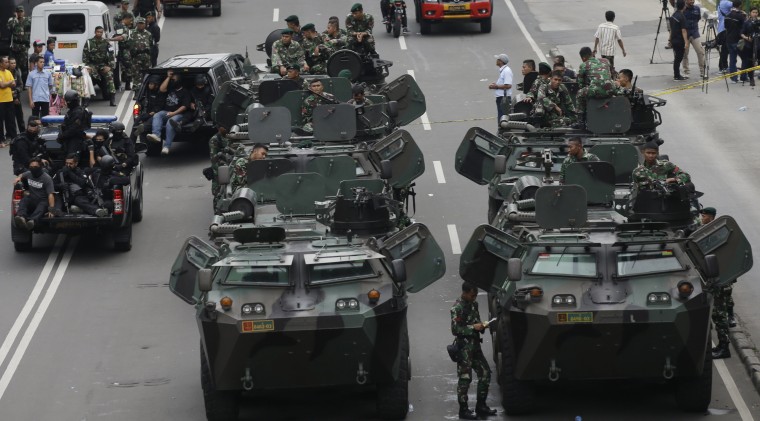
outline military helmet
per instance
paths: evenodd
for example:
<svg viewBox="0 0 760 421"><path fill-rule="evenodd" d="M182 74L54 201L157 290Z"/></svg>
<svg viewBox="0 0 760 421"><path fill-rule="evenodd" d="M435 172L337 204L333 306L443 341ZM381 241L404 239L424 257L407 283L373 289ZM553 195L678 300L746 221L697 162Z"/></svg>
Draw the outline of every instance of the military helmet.
<svg viewBox="0 0 760 421"><path fill-rule="evenodd" d="M110 124L110 129L112 133L124 132L126 128L124 124L120 121L116 121Z"/></svg>
<svg viewBox="0 0 760 421"><path fill-rule="evenodd" d="M67 104L72 103L77 103L80 101L80 97L79 93L75 90L68 90L64 95L64 100Z"/></svg>
<svg viewBox="0 0 760 421"><path fill-rule="evenodd" d="M115 166L116 161L114 157L110 155L104 155L100 160L99 164L101 168L106 169L111 169Z"/></svg>

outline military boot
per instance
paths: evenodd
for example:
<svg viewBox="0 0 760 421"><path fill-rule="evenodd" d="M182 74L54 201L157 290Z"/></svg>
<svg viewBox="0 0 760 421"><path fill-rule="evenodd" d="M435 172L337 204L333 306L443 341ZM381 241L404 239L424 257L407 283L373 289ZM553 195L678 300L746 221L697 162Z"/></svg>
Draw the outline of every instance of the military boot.
<svg viewBox="0 0 760 421"><path fill-rule="evenodd" d="M486 399L481 400L479 399L476 404L476 406L475 411L478 416L491 416L496 415L497 411L496 409L492 409L487 406L485 400Z"/></svg>
<svg viewBox="0 0 760 421"><path fill-rule="evenodd" d="M719 359L730 358L731 356L728 342L719 342L718 346L712 349L712 359Z"/></svg>
<svg viewBox="0 0 760 421"><path fill-rule="evenodd" d="M109 97L110 105L111 106L116 106L115 97L115 93L111 93Z"/></svg>
<svg viewBox="0 0 760 421"><path fill-rule="evenodd" d="M467 403L460 403L459 415L459 419L470 420L477 420L478 418L474 412L469 409Z"/></svg>

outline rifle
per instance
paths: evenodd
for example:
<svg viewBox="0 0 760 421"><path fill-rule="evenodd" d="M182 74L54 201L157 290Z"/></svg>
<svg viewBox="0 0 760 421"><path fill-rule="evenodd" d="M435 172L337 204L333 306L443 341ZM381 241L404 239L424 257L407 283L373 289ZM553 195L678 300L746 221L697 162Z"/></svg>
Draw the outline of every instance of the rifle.
<svg viewBox="0 0 760 421"><path fill-rule="evenodd" d="M90 175L86 175L87 185L90 190L90 197L94 196L96 200L99 207L102 208L104 207L104 201L102 197L102 193L100 189L96 187Z"/></svg>
<svg viewBox="0 0 760 421"><path fill-rule="evenodd" d="M61 184L63 187L61 192L61 196L65 209L70 210L70 206L68 198L69 194L69 186L64 177L64 173L65 169L58 173L60 180Z"/></svg>

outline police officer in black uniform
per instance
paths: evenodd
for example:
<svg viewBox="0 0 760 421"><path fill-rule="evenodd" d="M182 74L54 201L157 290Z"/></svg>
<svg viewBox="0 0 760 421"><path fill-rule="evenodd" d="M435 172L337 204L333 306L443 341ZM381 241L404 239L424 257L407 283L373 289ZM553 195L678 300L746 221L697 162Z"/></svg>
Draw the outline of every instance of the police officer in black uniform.
<svg viewBox="0 0 760 421"><path fill-rule="evenodd" d="M64 157L75 153L80 158L83 153L85 137L85 130L89 128L86 119L87 112L80 102L80 97L78 92L74 90L68 90L64 96L64 100L68 106L68 110L66 114L57 140L62 144L63 152Z"/></svg>
<svg viewBox="0 0 760 421"><path fill-rule="evenodd" d="M66 157L65 164L58 172L54 180L57 186L58 191L64 194L67 203L71 212L75 212L77 207L86 213L93 216L104 217L108 216L108 211L104 208L97 206L93 201L91 188L88 184L86 174L78 165L79 158L76 154L72 154Z"/></svg>
<svg viewBox="0 0 760 421"><path fill-rule="evenodd" d="M14 138L9 151L12 158L14 175L20 175L28 170L28 163L31 158L36 156L42 158L44 166L48 165L48 159L44 144L44 142L40 139L38 134L39 128L36 117L30 117L27 123L26 130Z"/></svg>
<svg viewBox="0 0 760 421"><path fill-rule="evenodd" d="M116 168L125 175L129 175L139 162L139 158L135 150L135 146L131 138L125 132L125 127L123 123L117 121L110 124L110 129L112 133L112 137L108 147L113 157L117 160Z"/></svg>

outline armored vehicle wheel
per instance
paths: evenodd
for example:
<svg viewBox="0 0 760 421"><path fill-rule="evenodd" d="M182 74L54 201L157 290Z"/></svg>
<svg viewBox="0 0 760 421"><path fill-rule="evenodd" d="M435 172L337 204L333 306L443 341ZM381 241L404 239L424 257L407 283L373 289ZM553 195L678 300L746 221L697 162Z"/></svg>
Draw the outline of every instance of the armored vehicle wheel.
<svg viewBox="0 0 760 421"><path fill-rule="evenodd" d="M535 386L529 382L522 381L515 378L514 374L516 366L516 356L512 345L513 343L506 321L499 320L500 340L500 361L497 361L498 375L498 380L502 396L502 404L505 410L508 415L518 415L530 413L535 409Z"/></svg>
<svg viewBox="0 0 760 421"><path fill-rule="evenodd" d="M114 249L117 251L130 251L132 247L132 222L130 219L125 226L114 231L113 235L114 245Z"/></svg>
<svg viewBox="0 0 760 421"><path fill-rule="evenodd" d="M200 349L201 359L201 382L207 419L210 421L229 421L238 419L240 393L234 392L222 392L216 391L203 347L201 343Z"/></svg>
<svg viewBox="0 0 760 421"><path fill-rule="evenodd" d="M11 226L11 232L12 240L14 244L14 248L16 252L27 252L32 250L33 242L32 238L33 234L28 231L24 231L18 228L12 223Z"/></svg>
<svg viewBox="0 0 760 421"><path fill-rule="evenodd" d="M488 202L488 206L487 223L491 223L497 214L503 203L503 201L498 199L493 198L489 196Z"/></svg>
<svg viewBox="0 0 760 421"><path fill-rule="evenodd" d="M485 19L480 22L480 27L481 33L490 33L492 28L492 18L488 17L490 18Z"/></svg>
<svg viewBox="0 0 760 421"><path fill-rule="evenodd" d="M217 17L221 16L221 10L222 12L221 5L221 1L213 6L212 7L212 16Z"/></svg>
<svg viewBox="0 0 760 421"><path fill-rule="evenodd" d="M711 401L712 377L712 358L711 347L707 346L706 355L702 374L697 377L677 378L676 385L676 401L680 409L690 412L705 412Z"/></svg>
<svg viewBox="0 0 760 421"><path fill-rule="evenodd" d="M408 412L409 403L408 398L408 383L410 374L409 353L409 343L408 332L406 321L404 321L399 346L400 363L398 377L393 383L377 386L377 415L382 419L394 420L405 419Z"/></svg>
<svg viewBox="0 0 760 421"><path fill-rule="evenodd" d="M420 31L422 35L430 34L432 25L430 21L424 20L423 19L420 23Z"/></svg>

